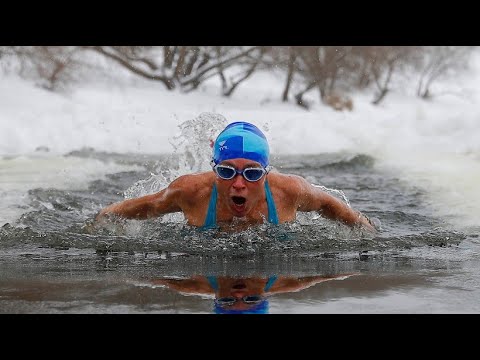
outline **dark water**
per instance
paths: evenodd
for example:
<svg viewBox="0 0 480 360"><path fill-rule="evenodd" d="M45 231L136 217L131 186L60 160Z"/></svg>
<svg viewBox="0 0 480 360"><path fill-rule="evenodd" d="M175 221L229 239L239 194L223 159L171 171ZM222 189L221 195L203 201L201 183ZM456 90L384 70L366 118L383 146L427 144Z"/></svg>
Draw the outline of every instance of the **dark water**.
<svg viewBox="0 0 480 360"><path fill-rule="evenodd" d="M280 172L302 175L312 183L343 191L352 207L379 221L382 228L376 236L309 214L300 214L296 222L275 227L267 225L234 234L201 232L186 225L179 214L146 221L124 221L101 228L92 227L92 219L100 208L124 198L124 193L134 196L157 189L175 175L168 171L179 165L175 156L151 156L108 154L85 150L66 155L139 166L144 170L119 172L88 183L88 189L34 188L28 191L28 208L18 220L4 225L0 230L0 313L214 313L214 291L197 291L209 276L237 287L265 283L269 277L276 276L277 291L267 294L268 304L263 313L480 313L480 262L477 229L456 229L435 214L423 190L405 183L394 174L382 172L376 168L374 158L360 154L325 154L302 156L275 156L271 162ZM165 285L165 279L174 285Z"/></svg>

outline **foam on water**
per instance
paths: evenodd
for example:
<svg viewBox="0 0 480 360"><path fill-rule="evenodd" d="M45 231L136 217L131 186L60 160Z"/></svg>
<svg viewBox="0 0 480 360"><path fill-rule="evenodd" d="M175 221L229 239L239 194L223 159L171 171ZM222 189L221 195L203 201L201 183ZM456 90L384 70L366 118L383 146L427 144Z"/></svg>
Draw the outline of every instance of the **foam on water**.
<svg viewBox="0 0 480 360"><path fill-rule="evenodd" d="M116 173L121 171L140 170L141 166L125 165L112 162L104 162L96 159L82 158L71 156L63 156L44 154L9 157L0 158L0 195L2 199L2 207L0 207L0 226L13 221L29 209L27 193L29 189L48 188L77 190L87 189L89 182L97 179L101 179L107 174Z"/></svg>

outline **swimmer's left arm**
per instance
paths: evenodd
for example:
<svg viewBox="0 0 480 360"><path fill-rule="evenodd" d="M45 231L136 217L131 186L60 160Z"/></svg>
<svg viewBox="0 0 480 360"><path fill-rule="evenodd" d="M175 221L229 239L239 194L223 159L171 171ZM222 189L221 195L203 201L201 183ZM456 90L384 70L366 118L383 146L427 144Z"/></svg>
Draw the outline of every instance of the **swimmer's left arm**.
<svg viewBox="0 0 480 360"><path fill-rule="evenodd" d="M299 177L299 185L301 189L299 192L301 194L298 199L298 211L316 211L327 218L334 220L339 220L350 226L360 225L372 232L376 232L375 228L367 217L360 212L349 207L346 203L339 199L310 184L304 179Z"/></svg>
<svg viewBox="0 0 480 360"><path fill-rule="evenodd" d="M277 280L274 284L269 290L269 293L274 293L293 292L302 290L322 282L338 279L345 279L352 276L359 275L361 273L347 273L343 274L329 275L318 276L298 277L298 278L283 276L279 276Z"/></svg>
<svg viewBox="0 0 480 360"><path fill-rule="evenodd" d="M156 285L163 285L173 289L180 292L199 294L214 294L214 291L205 277L201 276L193 276L192 278L184 279L158 279L152 280L152 283Z"/></svg>

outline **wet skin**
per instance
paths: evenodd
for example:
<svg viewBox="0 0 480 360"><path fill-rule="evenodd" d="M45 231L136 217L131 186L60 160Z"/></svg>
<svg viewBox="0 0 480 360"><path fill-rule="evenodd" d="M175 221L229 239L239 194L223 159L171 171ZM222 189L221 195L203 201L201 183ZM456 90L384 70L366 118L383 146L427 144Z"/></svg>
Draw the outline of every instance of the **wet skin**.
<svg viewBox="0 0 480 360"><path fill-rule="evenodd" d="M125 200L108 206L100 211L96 218L97 222L101 222L104 217L112 215L130 219L146 219L173 212L183 212L188 224L201 227L204 223L209 205L213 183L216 184L218 194L216 208L216 223L223 229L240 230L251 225L264 223L269 213L265 190L265 182L267 177L278 215L279 223L295 221L297 211L305 212L316 211L325 217L334 220L339 220L351 226L361 225L372 232L376 231L367 218L357 211L351 208L342 201L310 184L302 177L295 175L283 174L273 171L254 182L247 181L242 175L238 174L230 180L221 179L213 170L201 173L184 175L176 179L166 188L154 194L146 195L138 198ZM262 167L259 163L248 159L239 158L222 161L221 165L227 165L241 171L249 167Z"/></svg>
<svg viewBox="0 0 480 360"><path fill-rule="evenodd" d="M241 298L248 295L256 295L265 296L264 287L266 283L267 279L247 278L218 278L219 288L215 298L229 297L233 297L238 300L234 304L223 307L233 310L246 310L255 305L244 303Z"/></svg>
<svg viewBox="0 0 480 360"><path fill-rule="evenodd" d="M265 183L266 176L255 182L247 181L241 174L237 174L234 178L227 180L222 179L217 176L216 179L217 190L219 195L220 205L224 210L228 210L234 217L244 217L255 209L265 197L264 183ZM261 168L260 164L247 159L235 159L223 161L221 164L233 167L240 171L250 167L257 167Z"/></svg>

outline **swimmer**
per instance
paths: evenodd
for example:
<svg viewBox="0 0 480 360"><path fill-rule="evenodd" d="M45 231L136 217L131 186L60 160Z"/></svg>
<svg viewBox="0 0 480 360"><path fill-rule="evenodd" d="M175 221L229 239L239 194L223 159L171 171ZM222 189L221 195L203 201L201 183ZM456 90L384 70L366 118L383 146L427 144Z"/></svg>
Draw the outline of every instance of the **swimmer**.
<svg viewBox="0 0 480 360"><path fill-rule="evenodd" d="M212 170L206 172L182 175L171 182L168 186L156 193L122 201L103 208L95 218L97 223L112 217L142 220L161 216L168 213L182 212L188 224L203 229L215 228L237 230L267 222L277 224L295 221L298 212L315 212L326 218L343 223L352 227L360 227L375 233L375 228L367 217L341 200L313 185L301 176L273 171L270 165L270 154L269 145L265 136L257 126L247 122L232 122L220 133L213 144L211 164Z"/></svg>

